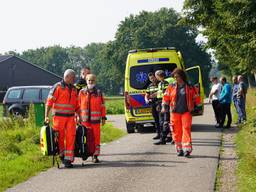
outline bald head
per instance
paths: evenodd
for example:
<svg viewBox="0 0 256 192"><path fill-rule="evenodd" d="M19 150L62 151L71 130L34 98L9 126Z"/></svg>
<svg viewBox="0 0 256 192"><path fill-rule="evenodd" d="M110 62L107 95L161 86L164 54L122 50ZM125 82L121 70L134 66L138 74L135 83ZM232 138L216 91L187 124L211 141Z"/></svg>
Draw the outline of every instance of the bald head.
<svg viewBox="0 0 256 192"><path fill-rule="evenodd" d="M244 76L240 75L237 77L238 81L238 82L242 82L243 81L243 77Z"/></svg>
<svg viewBox="0 0 256 192"><path fill-rule="evenodd" d="M75 71L71 69L66 69L68 70L65 70L63 78L65 83L70 84L74 84L75 78Z"/></svg>

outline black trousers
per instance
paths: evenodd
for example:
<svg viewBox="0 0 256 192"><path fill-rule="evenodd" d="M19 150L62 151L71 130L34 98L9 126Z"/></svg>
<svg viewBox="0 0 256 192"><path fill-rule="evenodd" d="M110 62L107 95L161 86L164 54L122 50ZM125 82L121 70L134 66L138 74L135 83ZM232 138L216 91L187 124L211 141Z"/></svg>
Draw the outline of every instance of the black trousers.
<svg viewBox="0 0 256 192"><path fill-rule="evenodd" d="M221 114L222 112L221 108L221 104L220 104L219 100L213 100L212 102L212 106L214 111L215 117L217 123L220 124L222 116Z"/></svg>
<svg viewBox="0 0 256 192"><path fill-rule="evenodd" d="M157 110L157 105L159 104L155 103L154 103L151 105L152 109L152 115L154 119L155 123L156 132L159 136L160 135L160 131L159 116L159 112Z"/></svg>
<svg viewBox="0 0 256 192"><path fill-rule="evenodd" d="M225 122L226 116L228 117L228 121L226 126L229 127L230 127L230 126L232 122L231 108L230 110L231 104L229 103L221 103L222 115L220 125L223 126Z"/></svg>
<svg viewBox="0 0 256 192"><path fill-rule="evenodd" d="M170 114L169 109L167 110L168 112L163 113L159 112L159 117L160 133L160 140L162 140L162 141L166 139L167 136L170 131L169 122L170 124ZM162 108L161 104L160 103L159 109L160 107L160 112Z"/></svg>

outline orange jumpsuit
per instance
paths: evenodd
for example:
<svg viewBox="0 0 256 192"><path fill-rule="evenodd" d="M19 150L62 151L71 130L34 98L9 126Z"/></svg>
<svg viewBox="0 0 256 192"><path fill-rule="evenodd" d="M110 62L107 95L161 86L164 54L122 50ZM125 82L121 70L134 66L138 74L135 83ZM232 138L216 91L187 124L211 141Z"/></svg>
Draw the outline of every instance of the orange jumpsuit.
<svg viewBox="0 0 256 192"><path fill-rule="evenodd" d="M191 127L192 123L192 117L191 113L196 105L200 105L200 97L197 93L197 90L192 86L186 84L185 87L185 91L187 107L188 111L184 113L178 113L172 112L175 110L176 104L176 100L178 87L176 83L172 83L174 84L169 85L165 92L164 97L163 95L162 104L164 108L166 104L167 105L170 106L170 119L171 125L173 129L173 137L175 144L175 146L178 153L181 149L182 151L191 153L192 151Z"/></svg>
<svg viewBox="0 0 256 192"><path fill-rule="evenodd" d="M68 85L63 81L62 81L55 84L50 91L47 100L46 105L52 107L53 123L53 129L59 132L59 148L60 156L64 156L64 160L70 160L72 163L74 160L74 146L76 130L75 113L78 109L78 101L77 92L74 86Z"/></svg>
<svg viewBox="0 0 256 192"><path fill-rule="evenodd" d="M95 88L94 88L91 93L87 88L83 88L79 93L78 101L80 109L80 118L82 125L86 127L87 129L87 137L88 151L90 156L98 156L100 153L100 123L102 118L106 119L106 111L105 107L104 98L101 91L99 89Z"/></svg>

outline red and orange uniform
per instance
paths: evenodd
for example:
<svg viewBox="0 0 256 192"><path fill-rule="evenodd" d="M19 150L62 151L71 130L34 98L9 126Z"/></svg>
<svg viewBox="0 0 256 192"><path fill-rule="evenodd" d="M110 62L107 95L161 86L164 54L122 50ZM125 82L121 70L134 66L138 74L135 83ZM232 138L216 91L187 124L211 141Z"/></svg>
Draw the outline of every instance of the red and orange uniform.
<svg viewBox="0 0 256 192"><path fill-rule="evenodd" d="M46 105L51 107L52 111L53 119L53 129L59 132L59 146L60 156L64 156L64 159L67 160L74 161L74 147L76 130L75 113L79 109L78 105L78 101L77 92L73 85L68 85L63 81L62 81L55 84L50 91L47 100Z"/></svg>
<svg viewBox="0 0 256 192"><path fill-rule="evenodd" d="M200 105L200 97L198 94L196 89L192 86L185 84L186 107L187 109L188 110L183 113L179 113L175 112L176 106L178 87L179 86L175 83L171 84L170 84L166 90L162 100L162 104L163 106L167 105L170 106L170 123L173 129L173 137L175 144L175 146L178 153L181 149L182 151L191 153L192 151L191 127L192 123L192 117L191 113L196 105Z"/></svg>
<svg viewBox="0 0 256 192"><path fill-rule="evenodd" d="M79 92L79 95L78 100L80 108L80 120L83 126L87 127L87 141L89 153L90 156L99 156L100 152L100 127L101 119L106 119L106 110L105 105L104 98L101 91L96 88L91 89L93 90L88 90L86 87Z"/></svg>

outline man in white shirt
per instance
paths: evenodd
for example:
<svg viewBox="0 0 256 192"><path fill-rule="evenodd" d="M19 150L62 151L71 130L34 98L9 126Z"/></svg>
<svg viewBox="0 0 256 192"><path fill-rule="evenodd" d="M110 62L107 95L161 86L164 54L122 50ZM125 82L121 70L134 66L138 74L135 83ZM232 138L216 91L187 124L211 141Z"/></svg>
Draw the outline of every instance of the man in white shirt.
<svg viewBox="0 0 256 192"><path fill-rule="evenodd" d="M221 111L222 113L221 106L219 100L220 95L222 87L223 86L219 83L218 82L218 78L213 76L211 80L213 84L209 95L209 102L213 103L212 104L213 109L215 114L215 117L217 122L218 123L214 126L219 127L219 125L221 121Z"/></svg>

